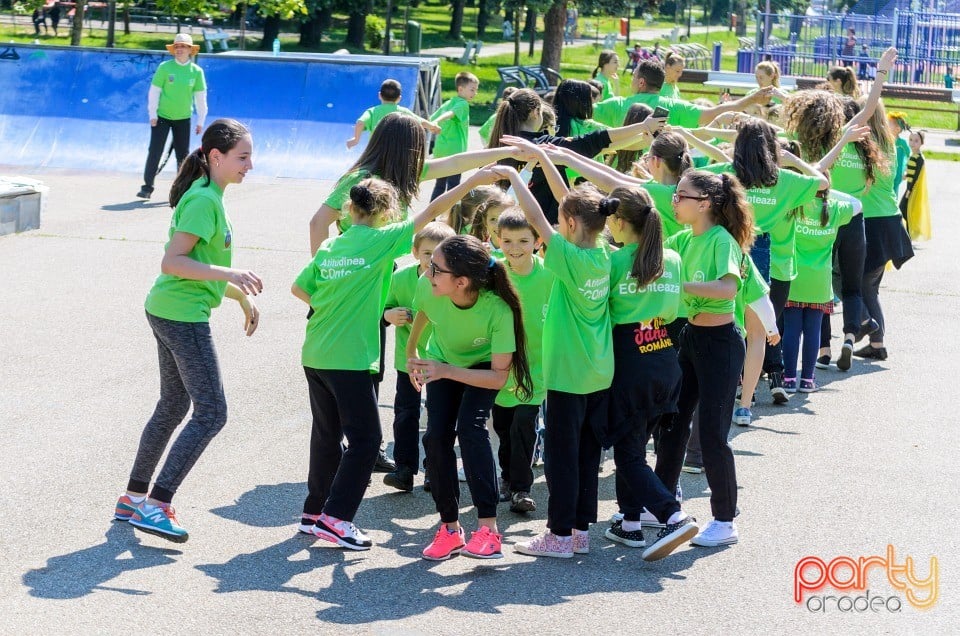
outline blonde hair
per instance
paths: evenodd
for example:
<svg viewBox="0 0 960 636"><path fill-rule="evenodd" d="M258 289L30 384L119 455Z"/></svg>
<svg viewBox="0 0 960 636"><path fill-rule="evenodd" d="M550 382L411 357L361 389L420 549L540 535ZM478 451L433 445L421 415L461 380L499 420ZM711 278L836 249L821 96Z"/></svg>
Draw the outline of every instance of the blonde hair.
<svg viewBox="0 0 960 636"><path fill-rule="evenodd" d="M758 63L755 69L755 72L759 71L763 71L764 73L772 78L772 85L776 87L780 87L780 76L781 74L779 66L775 61L763 61Z"/></svg>

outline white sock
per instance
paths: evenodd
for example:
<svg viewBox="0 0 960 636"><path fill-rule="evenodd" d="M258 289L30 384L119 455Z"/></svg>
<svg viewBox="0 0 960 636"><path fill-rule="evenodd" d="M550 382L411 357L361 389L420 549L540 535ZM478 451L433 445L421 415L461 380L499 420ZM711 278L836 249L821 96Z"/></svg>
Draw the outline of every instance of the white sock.
<svg viewBox="0 0 960 636"><path fill-rule="evenodd" d="M672 514L668 520L667 524L674 524L680 522L688 516L686 513L680 510Z"/></svg>
<svg viewBox="0 0 960 636"><path fill-rule="evenodd" d="M622 527L624 531L631 532L641 530L642 524L640 521L628 521L624 519L622 522Z"/></svg>
<svg viewBox="0 0 960 636"><path fill-rule="evenodd" d="M138 504L142 503L146 498L145 496L134 496L127 494L127 495L131 502Z"/></svg>

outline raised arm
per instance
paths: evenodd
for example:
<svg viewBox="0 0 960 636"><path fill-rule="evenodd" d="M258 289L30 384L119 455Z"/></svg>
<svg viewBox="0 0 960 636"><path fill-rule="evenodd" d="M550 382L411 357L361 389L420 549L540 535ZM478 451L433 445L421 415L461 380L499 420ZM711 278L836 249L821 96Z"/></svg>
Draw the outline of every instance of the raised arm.
<svg viewBox="0 0 960 636"><path fill-rule="evenodd" d="M434 179L461 173L508 158L516 159L520 161L527 161L532 158L525 155L515 147L504 146L500 147L465 152L438 159L429 160L425 162L425 172L422 180Z"/></svg>
<svg viewBox="0 0 960 636"><path fill-rule="evenodd" d="M872 130L867 126L847 126L843 131L839 140L814 166L818 170L823 173L828 172L841 154L844 147L849 143L862 140L870 136Z"/></svg>
<svg viewBox="0 0 960 636"><path fill-rule="evenodd" d="M791 167L795 168L805 175L819 179L818 191L827 190L830 185L828 178L819 170L786 150L781 150L781 165L785 167Z"/></svg>
<svg viewBox="0 0 960 636"><path fill-rule="evenodd" d="M897 57L897 51L895 47L890 47L883 52L877 65L877 76L873 83L871 90L863 107L859 113L853 117L847 125L848 127L861 126L866 124L873 115L879 102L884 84L892 67Z"/></svg>
<svg viewBox="0 0 960 636"><path fill-rule="evenodd" d="M756 104L764 104L768 103L773 93L772 87L766 87L737 100L721 104L708 108L703 109L700 115L699 124L704 125L712 121L718 116L724 113L734 111L742 111L751 105Z"/></svg>
<svg viewBox="0 0 960 636"><path fill-rule="evenodd" d="M519 206L527 218L547 246L556 231L545 216L538 202L523 182L514 168L507 166L498 166L493 169L498 173L501 179L508 179L513 187L517 197ZM551 162L546 161L545 170L548 166L557 171Z"/></svg>
<svg viewBox="0 0 960 636"><path fill-rule="evenodd" d="M565 149L552 147L547 150L547 154L551 161L559 165L566 165L603 190L608 192L619 186L629 187L646 183L642 180L622 173L606 165Z"/></svg>
<svg viewBox="0 0 960 636"><path fill-rule="evenodd" d="M496 182L502 178L492 167L486 167L476 172L452 189L447 191L436 199L430 202L424 210L413 215L415 233L439 215L449 210L472 189L481 185L488 185Z"/></svg>
<svg viewBox="0 0 960 636"><path fill-rule="evenodd" d="M695 135L693 131L681 128L672 128L671 130L680 134L688 143L691 147L695 148L714 161L722 163L731 161L730 157L717 147L702 140Z"/></svg>

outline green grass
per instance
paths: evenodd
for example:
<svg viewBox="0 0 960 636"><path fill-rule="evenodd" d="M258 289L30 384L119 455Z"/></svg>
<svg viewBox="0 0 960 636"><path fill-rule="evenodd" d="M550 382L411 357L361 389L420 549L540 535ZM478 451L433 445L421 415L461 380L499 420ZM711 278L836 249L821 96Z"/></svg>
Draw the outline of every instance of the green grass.
<svg viewBox="0 0 960 636"><path fill-rule="evenodd" d="M937 151L932 151L924 149L923 153L926 159L931 160L938 160L954 162L960 162L960 153L945 152Z"/></svg>

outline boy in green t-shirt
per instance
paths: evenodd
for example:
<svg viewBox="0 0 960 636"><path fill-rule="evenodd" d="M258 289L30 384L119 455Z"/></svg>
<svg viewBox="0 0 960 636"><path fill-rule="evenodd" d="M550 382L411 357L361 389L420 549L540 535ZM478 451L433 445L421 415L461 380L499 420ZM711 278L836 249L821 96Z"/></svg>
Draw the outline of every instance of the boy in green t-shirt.
<svg viewBox="0 0 960 636"><path fill-rule="evenodd" d="M433 123L440 126L441 130L435 141L432 155L435 159L466 152L470 118L469 103L475 97L479 87L479 79L470 72L457 73L455 80L457 95L444 103L430 118ZM460 183L461 175L457 174L437 179L431 198L432 201L442 194Z"/></svg>
<svg viewBox="0 0 960 636"><path fill-rule="evenodd" d="M418 281L429 266L431 257L436 247L445 239L456 234L450 226L440 222L430 222L414 236L412 253L418 262L393 273L382 319L396 327L394 355L394 364L397 374L393 421L395 470L384 475L384 484L405 492L412 492L414 479L419 467L419 429L421 405L420 394L413 388L407 370L406 348L415 314L412 308ZM418 346L421 356L425 356L425 346L431 331L428 326L420 336Z"/></svg>
<svg viewBox="0 0 960 636"><path fill-rule="evenodd" d="M365 130L371 134L380 121L388 114L392 112L400 112L415 117L426 131L436 134L440 132L440 127L427 120L420 117L405 107L399 105L402 93L401 85L397 80L387 79L382 83L379 91L380 105L369 108L363 112L355 123L354 136L345 143L348 149L355 147L359 143L361 135Z"/></svg>

